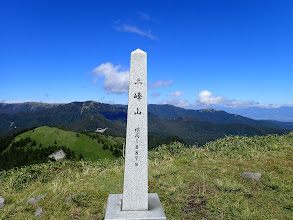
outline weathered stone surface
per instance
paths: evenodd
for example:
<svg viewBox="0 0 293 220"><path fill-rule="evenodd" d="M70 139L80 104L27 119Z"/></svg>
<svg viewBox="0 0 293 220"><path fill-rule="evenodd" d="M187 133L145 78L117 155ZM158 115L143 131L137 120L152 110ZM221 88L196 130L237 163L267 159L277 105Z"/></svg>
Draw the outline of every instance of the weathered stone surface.
<svg viewBox="0 0 293 220"><path fill-rule="evenodd" d="M255 173L247 172L243 172L242 175L243 178L248 178L253 179L257 181L261 178L261 173Z"/></svg>
<svg viewBox="0 0 293 220"><path fill-rule="evenodd" d="M4 207L5 201L5 199L4 198L0 198L0 208Z"/></svg>
<svg viewBox="0 0 293 220"><path fill-rule="evenodd" d="M55 161L62 159L66 156L65 152L61 149L60 150L53 153L48 156L48 157L57 160Z"/></svg>
<svg viewBox="0 0 293 220"><path fill-rule="evenodd" d="M39 216L43 213L43 209L42 208L38 208L34 214L35 216Z"/></svg>
<svg viewBox="0 0 293 220"><path fill-rule="evenodd" d="M109 195L107 205L105 217L106 220L123 220L165 220L166 217L158 196L156 193L148 193L148 145L147 104L147 55L144 51L137 49L131 53L130 75L129 82L129 96L127 118L126 146L125 155L124 180L123 194L113 194Z"/></svg>
<svg viewBox="0 0 293 220"><path fill-rule="evenodd" d="M120 194L113 194L109 195L108 200L107 207L105 215L105 220L127 220L160 220L166 220L166 217L164 211L162 207L157 193L149 193L148 196L148 210L142 211L121 211L121 201L122 195Z"/></svg>
<svg viewBox="0 0 293 220"><path fill-rule="evenodd" d="M41 196L34 197L27 200L27 203L32 204L33 204L33 205L38 203L41 199L45 197L45 195L39 195Z"/></svg>
<svg viewBox="0 0 293 220"><path fill-rule="evenodd" d="M129 90L128 107L127 122L126 145L125 158L124 181L122 204L122 210L135 211L144 210L148 210L148 149L147 145L148 141L147 132L148 132L147 119L147 53L139 49L137 49L131 53L130 73L129 82Z"/></svg>

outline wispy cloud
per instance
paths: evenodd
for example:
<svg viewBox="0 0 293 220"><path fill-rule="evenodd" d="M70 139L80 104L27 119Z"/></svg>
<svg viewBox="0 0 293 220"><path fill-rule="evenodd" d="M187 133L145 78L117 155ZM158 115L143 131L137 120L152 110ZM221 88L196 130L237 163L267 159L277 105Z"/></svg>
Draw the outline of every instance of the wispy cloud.
<svg viewBox="0 0 293 220"><path fill-rule="evenodd" d="M122 25L114 26L114 27L117 31L133 33L139 34L139 35L147 37L153 40L156 39L154 35L152 34L150 29L146 31L144 31L133 25L124 24L120 24Z"/></svg>
<svg viewBox="0 0 293 220"><path fill-rule="evenodd" d="M92 71L95 77L93 81L94 81L96 84L99 78L103 78L104 79L103 84L104 90L110 93L119 94L125 93L128 92L129 82L129 71L122 71L120 65L115 66L108 62L102 64L93 70Z"/></svg>
<svg viewBox="0 0 293 220"><path fill-rule="evenodd" d="M156 81L155 83L151 82L148 83L149 90L150 89L156 88L160 87L164 87L162 86L166 87L170 86L173 82L173 80L168 80L166 81L160 80Z"/></svg>
<svg viewBox="0 0 293 220"><path fill-rule="evenodd" d="M184 94L184 92L182 91L177 91L175 92L170 94L170 96L174 97L178 97Z"/></svg>
<svg viewBox="0 0 293 220"><path fill-rule="evenodd" d="M216 96L211 92L207 90L204 90L200 92L197 99L196 98L196 102L198 105L202 105L204 107L211 106L211 107L215 106L230 107L252 107L271 108L278 108L282 105L264 104L250 100L232 100L222 96Z"/></svg>
<svg viewBox="0 0 293 220"><path fill-rule="evenodd" d="M221 96L217 96L215 95L211 92L207 90L204 90L199 93L197 98L194 102L190 102L188 101L189 100L177 98L179 97L174 94L181 94L178 92L172 93L170 93L175 95L163 101L159 104L168 104L173 105L179 107L191 109L215 108L227 107L228 108L247 108L251 107L268 108L279 108L283 106L292 107L293 107L293 103L288 103L280 105L272 104L265 104L249 100L234 100Z"/></svg>
<svg viewBox="0 0 293 220"><path fill-rule="evenodd" d="M155 18L150 16L150 15L146 13L139 11L141 12L136 13L138 14L140 19L144 21L158 22L157 21L159 20Z"/></svg>
<svg viewBox="0 0 293 220"><path fill-rule="evenodd" d="M186 99L178 99L170 98L166 100L160 103L163 104L167 104L172 105L183 108L186 108L191 106Z"/></svg>

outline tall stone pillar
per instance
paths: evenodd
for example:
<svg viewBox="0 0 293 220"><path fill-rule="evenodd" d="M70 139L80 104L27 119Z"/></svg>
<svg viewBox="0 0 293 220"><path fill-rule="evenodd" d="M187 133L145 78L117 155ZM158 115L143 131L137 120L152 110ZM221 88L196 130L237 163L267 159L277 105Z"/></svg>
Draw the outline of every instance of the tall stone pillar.
<svg viewBox="0 0 293 220"><path fill-rule="evenodd" d="M155 193L148 193L148 124L147 99L147 55L144 51L137 49L131 53L128 106L127 119L126 144L125 156L124 179L123 194L109 194L105 217L105 220L133 219L140 220L166 220L166 217L157 194Z"/></svg>
<svg viewBox="0 0 293 220"><path fill-rule="evenodd" d="M124 181L122 204L122 211L129 210L148 210L148 146L147 105L147 53L139 49L137 49L131 53L131 55L129 85L128 107L127 120L126 145L125 158Z"/></svg>

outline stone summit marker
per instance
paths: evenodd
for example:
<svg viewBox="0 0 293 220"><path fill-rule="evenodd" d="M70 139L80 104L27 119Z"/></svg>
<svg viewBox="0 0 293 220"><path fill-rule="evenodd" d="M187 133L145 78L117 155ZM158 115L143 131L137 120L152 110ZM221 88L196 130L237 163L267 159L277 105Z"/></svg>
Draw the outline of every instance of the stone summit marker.
<svg viewBox="0 0 293 220"><path fill-rule="evenodd" d="M122 219L153 220L167 220L159 199L158 194L154 193L148 193L148 132L147 119L148 115L147 110L147 53L139 49L137 49L131 53L129 85L128 111L127 116L126 150L125 155L124 181L123 194L109 194L105 216L105 220Z"/></svg>

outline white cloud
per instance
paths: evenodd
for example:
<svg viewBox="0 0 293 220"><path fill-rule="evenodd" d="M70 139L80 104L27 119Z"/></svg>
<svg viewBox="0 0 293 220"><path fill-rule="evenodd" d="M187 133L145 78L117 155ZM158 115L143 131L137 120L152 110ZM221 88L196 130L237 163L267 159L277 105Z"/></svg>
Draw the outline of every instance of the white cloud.
<svg viewBox="0 0 293 220"><path fill-rule="evenodd" d="M183 99L179 99L176 106L184 108L187 107L191 106L190 105L187 100Z"/></svg>
<svg viewBox="0 0 293 220"><path fill-rule="evenodd" d="M262 104L251 100L232 100L225 97L220 96L216 96L212 94L213 93L207 90L204 90L200 92L196 101L197 104L202 105L202 107L210 106L214 106L233 107L252 107L271 108L277 108L281 106L281 105L266 104Z"/></svg>
<svg viewBox="0 0 293 220"><path fill-rule="evenodd" d="M110 93L112 93L119 94L128 92L129 82L129 71L124 71L120 70L121 66L119 65L115 66L108 62L102 64L96 68L91 72L93 72L95 76L94 83L97 83L99 77L104 79L103 84L104 90Z"/></svg>
<svg viewBox="0 0 293 220"><path fill-rule="evenodd" d="M142 30L137 27L132 25L122 24L118 26L114 26L114 27L117 31L133 33L139 34L139 35L147 37L151 39L155 39L155 37L151 32L151 30L145 31Z"/></svg>
<svg viewBox="0 0 293 220"><path fill-rule="evenodd" d="M260 104L253 101L245 100L247 101L233 100L228 100L227 98L225 105L232 107L247 106L255 106Z"/></svg>
<svg viewBox="0 0 293 220"><path fill-rule="evenodd" d="M184 92L182 91L177 91L175 92L170 94L170 96L174 97L178 97L184 94Z"/></svg>
<svg viewBox="0 0 293 220"><path fill-rule="evenodd" d="M287 103L282 105L270 104L264 104L249 100L232 100L222 96L217 96L213 95L213 93L207 90L204 90L199 93L198 97L195 102L191 103L187 100L185 99L181 99L175 98L179 96L174 95L179 93L178 91L169 95L173 97L168 99L161 102L160 104L168 104L183 108L193 109L214 108L218 107L237 108L237 107L242 108L254 107L265 108L278 108L284 106L293 106L292 103ZM171 95L174 94L173 96Z"/></svg>
<svg viewBox="0 0 293 220"><path fill-rule="evenodd" d="M183 108L190 107L190 105L187 100L183 99L178 99L170 98L166 100L160 103L163 104L167 104L172 105Z"/></svg>
<svg viewBox="0 0 293 220"><path fill-rule="evenodd" d="M225 98L220 96L216 97L209 91L207 90L203 90L205 91L201 91L198 96L197 102L198 102L205 105L216 105L223 104L226 100Z"/></svg>
<svg viewBox="0 0 293 220"><path fill-rule="evenodd" d="M165 87L167 87L173 83L173 80L164 81L160 80L156 81L155 83L149 82L149 89L151 89L164 86Z"/></svg>

